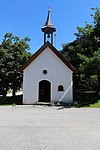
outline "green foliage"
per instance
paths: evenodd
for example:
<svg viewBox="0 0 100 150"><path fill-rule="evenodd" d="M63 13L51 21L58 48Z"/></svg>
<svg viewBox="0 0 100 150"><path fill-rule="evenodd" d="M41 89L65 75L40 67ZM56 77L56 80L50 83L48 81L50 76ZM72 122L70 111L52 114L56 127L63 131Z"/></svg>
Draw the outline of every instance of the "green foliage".
<svg viewBox="0 0 100 150"><path fill-rule="evenodd" d="M88 106L91 108L100 108L100 100L98 100L97 103L91 104Z"/></svg>
<svg viewBox="0 0 100 150"><path fill-rule="evenodd" d="M76 94L75 96L75 100L73 105L76 107L90 107L88 106L93 105L97 103L98 103L98 102L100 99L100 94L92 91L89 91L85 92L81 92Z"/></svg>
<svg viewBox="0 0 100 150"><path fill-rule="evenodd" d="M64 45L62 52L62 53L66 59L67 58L79 71L78 78L78 80L75 79L77 78L75 75L74 78L74 84L79 85L74 87L78 89L77 90L94 90L100 91L100 9L98 8L93 8L91 9L95 12L91 15L93 18L93 24L88 24L86 21L85 27L77 27L78 32L76 34L75 32L76 38L76 40L68 44Z"/></svg>
<svg viewBox="0 0 100 150"><path fill-rule="evenodd" d="M22 103L22 95L18 95L14 97L0 97L0 105L14 105L12 106L17 105L21 105Z"/></svg>
<svg viewBox="0 0 100 150"><path fill-rule="evenodd" d="M6 92L9 88L13 89L13 97L15 94L15 90L16 92L17 88L21 87L22 81L22 73L18 70L21 65L27 61L27 59L32 55L28 52L29 48L29 44L27 43L31 40L27 37L26 37L23 39L21 39L17 36L15 36L11 33L6 33L4 36L4 38L1 44L0 45L0 88L2 88L6 89Z"/></svg>

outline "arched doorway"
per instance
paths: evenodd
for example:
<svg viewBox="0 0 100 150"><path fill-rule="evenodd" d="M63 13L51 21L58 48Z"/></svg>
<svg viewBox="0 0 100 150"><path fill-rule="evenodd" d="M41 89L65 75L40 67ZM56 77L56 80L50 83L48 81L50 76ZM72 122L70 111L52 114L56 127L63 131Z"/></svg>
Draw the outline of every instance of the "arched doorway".
<svg viewBox="0 0 100 150"><path fill-rule="evenodd" d="M43 80L39 82L39 102L50 102L51 96L51 83L50 82L46 80Z"/></svg>

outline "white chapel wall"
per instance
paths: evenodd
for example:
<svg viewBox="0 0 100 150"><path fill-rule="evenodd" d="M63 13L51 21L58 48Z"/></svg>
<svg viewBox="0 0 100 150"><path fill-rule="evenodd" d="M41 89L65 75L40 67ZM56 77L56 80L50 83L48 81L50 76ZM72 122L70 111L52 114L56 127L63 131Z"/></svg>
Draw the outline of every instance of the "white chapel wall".
<svg viewBox="0 0 100 150"><path fill-rule="evenodd" d="M63 63L50 49L48 46L32 63L24 70L23 88L24 93L23 100L24 105L25 104L32 104L37 101L38 101L38 97L39 95L38 91L39 87L39 82L42 80L47 80L51 82L51 100L56 101L61 100L61 97L63 101L69 103L70 101L71 103L73 98L72 95L72 87L69 87L72 83L72 71L64 64ZM59 85L63 85L64 87L64 91L61 92L57 90ZM43 74L43 69L47 69L47 75ZM67 92L68 93L65 93L65 92L66 90ZM69 90L67 91L67 89L69 88ZM63 96L64 94L64 97Z"/></svg>

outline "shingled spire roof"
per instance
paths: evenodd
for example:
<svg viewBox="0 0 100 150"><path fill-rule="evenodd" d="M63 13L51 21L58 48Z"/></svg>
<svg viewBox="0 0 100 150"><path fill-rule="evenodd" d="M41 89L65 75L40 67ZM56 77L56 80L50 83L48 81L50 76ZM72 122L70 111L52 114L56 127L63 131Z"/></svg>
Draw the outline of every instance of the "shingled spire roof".
<svg viewBox="0 0 100 150"><path fill-rule="evenodd" d="M48 37L49 38L49 42L51 37L51 43L53 46L53 32L57 31L55 30L57 29L53 27L50 17L50 9L48 9L48 14L47 19L44 26L41 28L42 32L44 32L44 45L46 42Z"/></svg>
<svg viewBox="0 0 100 150"><path fill-rule="evenodd" d="M53 27L50 17L50 9L48 9L48 14L46 22L44 26L51 27Z"/></svg>
<svg viewBox="0 0 100 150"><path fill-rule="evenodd" d="M41 28L43 32L47 31L47 29L51 29L50 33L51 32L55 32L57 30L53 27L50 17L50 12L51 12L49 8L48 10L48 14L47 19L44 26Z"/></svg>

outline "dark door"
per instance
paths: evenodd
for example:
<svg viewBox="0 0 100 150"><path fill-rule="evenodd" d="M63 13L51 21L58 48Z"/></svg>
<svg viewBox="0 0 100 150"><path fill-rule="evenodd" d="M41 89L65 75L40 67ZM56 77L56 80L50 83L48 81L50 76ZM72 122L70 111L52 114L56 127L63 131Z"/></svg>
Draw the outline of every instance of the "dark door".
<svg viewBox="0 0 100 150"><path fill-rule="evenodd" d="M46 80L43 80L39 82L39 102L50 102L51 92L51 83L50 82Z"/></svg>

